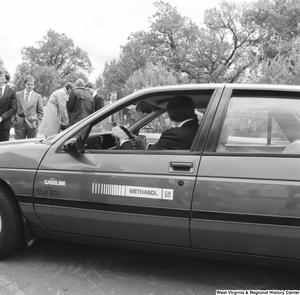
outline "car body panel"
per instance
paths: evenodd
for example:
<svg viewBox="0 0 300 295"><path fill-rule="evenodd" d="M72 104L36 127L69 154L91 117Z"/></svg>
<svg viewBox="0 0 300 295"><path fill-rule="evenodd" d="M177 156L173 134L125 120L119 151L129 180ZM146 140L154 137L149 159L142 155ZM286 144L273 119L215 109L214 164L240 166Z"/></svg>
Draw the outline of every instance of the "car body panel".
<svg viewBox="0 0 300 295"><path fill-rule="evenodd" d="M243 157L203 156L198 176L193 203L191 227L192 247L206 248L241 253L249 253L259 255L268 255L300 259L299 245L300 225L300 184L299 180L300 174L300 159L267 158ZM281 171L286 171L285 176Z"/></svg>
<svg viewBox="0 0 300 295"><path fill-rule="evenodd" d="M127 242L135 244L161 246L217 253L300 260L300 234L300 155L282 153L287 144L286 140L274 147L267 144L259 137L249 140L249 149L246 136L242 136L240 144L238 136L231 138L227 146L234 149L218 150L220 136L232 97L255 99L264 98L297 100L300 96L300 87L292 86L270 85L204 84L196 85L157 87L138 91L107 106L52 138L18 141L0 144L0 178L17 197L23 214L33 232L42 237L58 236L67 240L72 240L71 236L89 240L96 239L100 242L106 240L113 244ZM149 114L149 120L164 111L168 101L172 96L186 93L191 96L201 109L205 104L205 111L191 150L163 150L159 151L143 150L118 150L111 146L113 140L109 130L99 130L97 123L108 122L114 113L142 99L156 107L157 113ZM300 111L287 126L283 126L289 119L288 112L277 119L289 141L295 138ZM147 122L148 116L128 127L133 132L138 132ZM144 133L154 143L160 134ZM85 144L78 149L74 143L78 137ZM96 125L100 132L91 132ZM291 124L294 131L289 133ZM101 140L109 140L103 145Z"/></svg>
<svg viewBox="0 0 300 295"><path fill-rule="evenodd" d="M255 97L294 98L299 97L300 88L296 86L239 85L227 85L217 111L206 144L197 178L192 210L191 231L191 243L194 248L262 256L267 257L277 257L293 259L300 259L299 245L300 225L300 212L299 205L300 181L299 156L295 155L282 154L283 147L278 146L272 150L261 144L259 139L253 140L248 149L239 143L240 147L229 154L221 150L216 154L217 141L230 99L235 96Z"/></svg>
<svg viewBox="0 0 300 295"><path fill-rule="evenodd" d="M141 154L118 154L111 152L95 154L86 153L74 156L62 153L56 153L57 162L53 162L52 148L44 159L38 172L35 184L35 204L36 212L50 231L51 230L103 237L126 239L137 241L174 245L189 246L189 215L193 190L197 168L199 164L199 155L186 157L181 155L173 155L172 159L168 156L156 156L150 155L146 158ZM175 157L176 161L192 163L193 167L192 171L175 173L170 172L170 163ZM48 196L40 195L41 189L58 193L48 199ZM45 180L54 180L65 185L55 185L45 184Z"/></svg>
<svg viewBox="0 0 300 295"><path fill-rule="evenodd" d="M35 139L31 140L20 140L16 141L16 140L0 143L0 147L1 151L0 156L0 162L1 164L0 169L19 169L17 168L24 169L37 169L38 165L39 165L42 158L47 151L50 145L41 144L40 141L42 139Z"/></svg>

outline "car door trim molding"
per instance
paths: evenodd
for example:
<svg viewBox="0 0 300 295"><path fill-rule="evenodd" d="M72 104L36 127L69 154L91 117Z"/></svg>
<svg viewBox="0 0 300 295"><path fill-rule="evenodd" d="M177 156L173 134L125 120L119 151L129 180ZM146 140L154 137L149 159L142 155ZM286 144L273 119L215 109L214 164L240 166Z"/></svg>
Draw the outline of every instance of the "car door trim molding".
<svg viewBox="0 0 300 295"><path fill-rule="evenodd" d="M45 205L51 207L65 207L77 209L78 208L87 210L104 211L108 212L125 213L132 214L151 215L168 217L185 218L190 219L190 210L174 209L165 208L149 207L139 206L115 204L101 203L95 203L83 201L65 200L57 199L51 198L53 199L38 197L34 197L34 205L36 206L41 205Z"/></svg>
<svg viewBox="0 0 300 295"><path fill-rule="evenodd" d="M205 220L215 221L234 222L245 223L262 224L275 225L300 227L300 219L298 218L278 216L278 215L269 216L263 215L256 215L236 213L218 212L210 212L198 210L192 210L192 222L198 220L196 221Z"/></svg>

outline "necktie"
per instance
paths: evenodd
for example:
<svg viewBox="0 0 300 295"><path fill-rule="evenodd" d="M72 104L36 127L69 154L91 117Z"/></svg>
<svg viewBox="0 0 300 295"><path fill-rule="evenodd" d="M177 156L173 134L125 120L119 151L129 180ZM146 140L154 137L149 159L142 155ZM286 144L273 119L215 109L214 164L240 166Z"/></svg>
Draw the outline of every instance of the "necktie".
<svg viewBox="0 0 300 295"><path fill-rule="evenodd" d="M2 97L2 87L0 87L0 100Z"/></svg>
<svg viewBox="0 0 300 295"><path fill-rule="evenodd" d="M28 107L29 97L29 92L26 92L25 101L25 109L26 111Z"/></svg>

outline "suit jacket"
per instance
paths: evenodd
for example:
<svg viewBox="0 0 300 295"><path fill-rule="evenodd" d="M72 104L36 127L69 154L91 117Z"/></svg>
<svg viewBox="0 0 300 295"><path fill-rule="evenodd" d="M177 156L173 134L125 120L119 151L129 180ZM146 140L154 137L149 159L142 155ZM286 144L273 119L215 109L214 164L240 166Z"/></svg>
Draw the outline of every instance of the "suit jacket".
<svg viewBox="0 0 300 295"><path fill-rule="evenodd" d="M147 149L154 150L163 150L167 149L167 150L190 149L199 126L198 124L198 120L194 119L185 123L180 127L171 128L163 132L158 142L151 146ZM122 144L121 149L133 149L132 144L128 141L126 141Z"/></svg>
<svg viewBox="0 0 300 295"><path fill-rule="evenodd" d="M71 125L77 122L93 113L94 109L94 99L90 93L83 87L78 87L71 92L69 99L66 106L69 114L69 125Z"/></svg>
<svg viewBox="0 0 300 295"><path fill-rule="evenodd" d="M41 95L33 91L31 95L29 103L27 109L25 109L25 103L24 98L25 94L25 90L16 93L17 97L17 112L15 117L13 121L15 128L18 128L25 124L27 130L33 130L38 128L42 120L43 116L43 111L44 107L43 102Z"/></svg>
<svg viewBox="0 0 300 295"><path fill-rule="evenodd" d="M15 115L17 107L17 102L16 93L13 89L6 85L2 98L0 100L0 115L3 119L3 120L0 124L0 129L10 129L12 125L11 118L11 117Z"/></svg>
<svg viewBox="0 0 300 295"><path fill-rule="evenodd" d="M104 107L104 100L100 95L96 94L94 97L94 111L96 111Z"/></svg>

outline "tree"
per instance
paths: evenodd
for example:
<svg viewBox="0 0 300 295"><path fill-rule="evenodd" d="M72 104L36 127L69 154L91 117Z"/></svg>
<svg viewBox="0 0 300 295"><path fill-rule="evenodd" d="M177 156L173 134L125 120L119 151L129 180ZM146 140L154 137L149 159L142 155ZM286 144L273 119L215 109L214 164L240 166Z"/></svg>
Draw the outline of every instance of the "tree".
<svg viewBox="0 0 300 295"><path fill-rule="evenodd" d="M153 55L153 50L149 44L152 37L149 32L140 31L131 34L128 38L128 41L125 46L121 46L120 61L120 65L125 73L125 76L128 77L134 72L139 69L145 67L146 64Z"/></svg>
<svg viewBox="0 0 300 295"><path fill-rule="evenodd" d="M35 78L35 90L43 97L49 97L53 90L59 88L60 84L60 78L59 74L54 67L51 67L35 65L28 68L22 63L17 70L14 81L15 81L15 85L17 90L22 90L24 87L24 77L29 74ZM24 73L21 76L20 73Z"/></svg>
<svg viewBox="0 0 300 295"><path fill-rule="evenodd" d="M251 13L249 16L256 25L259 31L259 38L257 39L258 43L262 45L261 48L263 51L263 56L267 58L274 58L278 53L283 54L291 49L291 43L300 33L300 29L299 25L300 21L300 11L299 0L258 0L253 6Z"/></svg>
<svg viewBox="0 0 300 295"><path fill-rule="evenodd" d="M251 11L248 16L257 27L258 33L257 40L252 45L258 47L260 52L259 57L253 67L253 69L247 80L251 82L263 83L292 84L299 85L300 81L298 67L299 69L299 37L300 29L299 25L300 21L300 13L299 0L258 0Z"/></svg>
<svg viewBox="0 0 300 295"><path fill-rule="evenodd" d="M0 69L5 69L4 63L2 59L0 57Z"/></svg>
<svg viewBox="0 0 300 295"><path fill-rule="evenodd" d="M106 97L110 92L114 91L116 92L118 97L121 95L122 88L125 83L127 78L126 74L123 70L122 62L118 60L114 59L110 63L106 63L104 67L103 76L98 78L97 81L102 81L102 85L104 85L105 86L102 88L102 92Z"/></svg>
<svg viewBox="0 0 300 295"><path fill-rule="evenodd" d="M277 54L275 58L267 58L262 61L261 66L260 74L256 78L256 82L261 83L277 84L300 85L300 54L299 47L295 46L295 48L285 55Z"/></svg>
<svg viewBox="0 0 300 295"><path fill-rule="evenodd" d="M286 56L293 49L295 41L300 32L300 11L299 0L261 0L251 3L236 3L225 0L221 1L217 7L205 11L203 24L199 27L188 18L181 15L176 8L161 0L154 3L157 10L149 20L149 31L139 31L130 35L126 44L121 47L121 52L118 59L106 65L102 81L107 91L115 90L119 92L124 84L136 71L145 69L146 63L151 62L154 66L159 62L171 72L176 75L178 83L190 83L233 82L250 81L260 73L262 61L269 57L273 58L279 53ZM283 24L287 24L286 28Z"/></svg>
<svg viewBox="0 0 300 295"><path fill-rule="evenodd" d="M145 68L146 62L151 62L155 65L159 62L176 75L178 83L229 82L237 81L245 70L250 67L256 53L249 45L256 37L257 31L252 18L249 17L249 10L253 9L243 4L238 5L224 0L218 8L207 10L205 16L205 21L202 27L198 26L188 18L181 15L176 8L163 1L154 2L157 11L149 20L149 32L142 31L131 34L126 45L121 47L121 52L118 60L104 69L104 83L109 80L109 84L119 88L136 70Z"/></svg>
<svg viewBox="0 0 300 295"><path fill-rule="evenodd" d="M188 72L189 63L192 53L191 49L199 36L199 28L191 19L181 15L177 10L177 7L173 7L168 3L166 3L161 0L153 4L157 8L157 12L150 19L150 38L148 38L148 43L152 51L152 55L151 60L155 62L158 60L164 65L170 68L181 76L181 73Z"/></svg>
<svg viewBox="0 0 300 295"><path fill-rule="evenodd" d="M124 84L135 71L145 68L147 62L152 62L154 65L160 63L176 75L179 83L181 82L182 74L187 72L190 48L197 37L198 28L189 18L181 16L178 12L176 7L173 7L169 4L162 1L154 3L158 10L150 19L150 32L141 31L133 33L129 36L128 41L125 45L121 47L121 52L118 59L106 64L103 74L103 79L107 92L114 91L120 92Z"/></svg>
<svg viewBox="0 0 300 295"><path fill-rule="evenodd" d="M37 46L23 47L21 51L23 61L26 61L31 64L43 66L54 67L58 71L60 75L64 77L70 74L79 70L83 72L90 73L93 69L89 58L87 53L78 47L74 45L73 40L69 38L64 34L59 34L53 30L49 30L42 40L37 42Z"/></svg>
<svg viewBox="0 0 300 295"><path fill-rule="evenodd" d="M37 42L35 46L23 47L21 51L22 57L22 63L18 65L14 80L17 87L23 87L22 82L24 78L27 74L32 74L38 82L40 84L35 88L42 95L48 97L57 87L61 87L66 81L73 81L80 77L87 80L87 74L91 73L92 69L92 65L87 53L75 45L72 39L68 38L65 34L60 34L52 30L49 30L42 40Z"/></svg>
<svg viewBox="0 0 300 295"><path fill-rule="evenodd" d="M122 90L122 95L127 95L133 93L134 91L149 87L168 85L173 85L178 84L178 82L175 75L168 71L166 67L164 67L159 61L155 66L152 62L148 62L144 68L140 69L133 73L126 82Z"/></svg>
<svg viewBox="0 0 300 295"><path fill-rule="evenodd" d="M219 8L214 8L206 10L204 18L205 26L201 31L195 50L196 62L201 65L203 80L207 82L236 82L246 69L250 67L257 53L256 49L250 46L257 37L257 28L248 16L253 7L242 3L239 4L223 0L220 4Z"/></svg>

